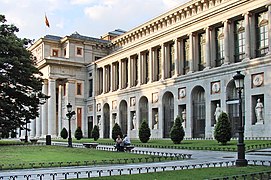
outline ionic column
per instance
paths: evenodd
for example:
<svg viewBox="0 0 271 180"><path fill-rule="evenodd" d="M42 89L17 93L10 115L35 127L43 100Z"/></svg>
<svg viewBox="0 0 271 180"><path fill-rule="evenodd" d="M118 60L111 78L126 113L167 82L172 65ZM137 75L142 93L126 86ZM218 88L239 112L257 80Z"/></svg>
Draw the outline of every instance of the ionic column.
<svg viewBox="0 0 271 180"><path fill-rule="evenodd" d="M48 133L48 100L46 100L46 102L42 105L41 106L41 119L42 137L45 137ZM48 82L46 79L43 83L42 89L42 93L46 95L48 95Z"/></svg>
<svg viewBox="0 0 271 180"><path fill-rule="evenodd" d="M226 20L222 23L224 23L224 40L225 52L224 61L224 65L228 64L230 63L229 54L229 27L230 21L228 20Z"/></svg>
<svg viewBox="0 0 271 180"><path fill-rule="evenodd" d="M30 120L30 124L29 122L30 128L30 138L34 138L36 135L36 120L34 119L35 120Z"/></svg>
<svg viewBox="0 0 271 180"><path fill-rule="evenodd" d="M48 88L48 95L51 97L48 100L48 134L52 136L52 137L56 137L57 136L56 131L56 80L54 79L49 79Z"/></svg>
<svg viewBox="0 0 271 180"><path fill-rule="evenodd" d="M63 90L62 92L63 85L59 85L58 92L58 132L59 132L61 132L62 128L62 115L63 117L62 110L62 99L63 93L62 95ZM58 133L58 137L60 134Z"/></svg>
<svg viewBox="0 0 271 180"><path fill-rule="evenodd" d="M270 55L271 53L271 4L269 4L268 7L268 13L267 11L268 15L268 36L269 50L268 55Z"/></svg>
<svg viewBox="0 0 271 180"><path fill-rule="evenodd" d="M244 14L245 26L245 59L249 60L250 58L251 60L250 44L251 43L250 36L250 20L251 14L248 12Z"/></svg>
<svg viewBox="0 0 271 180"><path fill-rule="evenodd" d="M209 69L211 66L211 56L210 52L211 48L210 43L210 27L206 27L205 29L206 39L205 47L206 45L205 50L206 51L205 54L206 64L206 68L204 69Z"/></svg>
<svg viewBox="0 0 271 180"><path fill-rule="evenodd" d="M142 83L142 78L141 80L142 76L142 71L143 73L142 66L142 62L143 58L142 60L143 56L143 55L139 53L137 54L138 60L137 64L138 63L137 65L138 69L138 82L137 86L140 86Z"/></svg>
<svg viewBox="0 0 271 180"><path fill-rule="evenodd" d="M161 46L161 80L164 80L165 78L165 51L164 53L165 49L164 44L159 45Z"/></svg>
<svg viewBox="0 0 271 180"><path fill-rule="evenodd" d="M102 69L103 69L103 78L102 76L103 82L103 93L105 93L107 91L106 86L107 81L106 80L106 69L104 65Z"/></svg>
<svg viewBox="0 0 271 180"><path fill-rule="evenodd" d="M173 77L177 77L179 74L178 69L179 65L178 56L179 51L178 48L178 43L179 43L177 39L175 39L173 40L174 44L174 62L175 66L174 69L175 67L174 72L175 70L174 75Z"/></svg>
<svg viewBox="0 0 271 180"><path fill-rule="evenodd" d="M117 61L119 62L119 89L122 89L122 62L121 61Z"/></svg>
<svg viewBox="0 0 271 180"><path fill-rule="evenodd" d="M149 70L149 81L147 82L152 82L153 80L153 52L151 48L149 50L149 68L148 66Z"/></svg>
<svg viewBox="0 0 271 180"><path fill-rule="evenodd" d="M39 109L38 113L39 111L39 116L35 118L37 119L35 120L36 122L36 128L35 126L36 132L35 137L39 138L41 135L41 111L42 105L40 105Z"/></svg>
<svg viewBox="0 0 271 180"><path fill-rule="evenodd" d="M128 83L127 81L128 86L126 87L130 88L131 86L131 57L129 56L127 61L128 65L128 74L127 72L128 76ZM112 82L112 81L111 80L111 82Z"/></svg>
<svg viewBox="0 0 271 180"><path fill-rule="evenodd" d="M189 36L189 47L190 45L189 50L189 57L190 59L189 64L190 62L189 67L189 72L187 73L191 73L194 72L194 61L193 63L194 59L193 57L194 55L193 51L194 49L194 40L193 42L194 37L194 33L190 33Z"/></svg>

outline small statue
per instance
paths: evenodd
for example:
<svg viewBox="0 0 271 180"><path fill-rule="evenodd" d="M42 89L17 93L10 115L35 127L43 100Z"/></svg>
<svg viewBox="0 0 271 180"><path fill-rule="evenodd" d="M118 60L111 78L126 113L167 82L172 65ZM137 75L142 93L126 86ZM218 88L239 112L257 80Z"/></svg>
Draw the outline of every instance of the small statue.
<svg viewBox="0 0 271 180"><path fill-rule="evenodd" d="M216 122L217 122L219 117L222 112L221 108L220 107L218 103L214 114Z"/></svg>
<svg viewBox="0 0 271 180"><path fill-rule="evenodd" d="M155 116L154 120L154 124L153 129L158 129L158 113L156 113Z"/></svg>
<svg viewBox="0 0 271 180"><path fill-rule="evenodd" d="M255 111L257 123L258 122L265 120L263 118L263 111L264 105L263 107L262 101L261 103L259 98L257 101L256 107L255 105Z"/></svg>
<svg viewBox="0 0 271 180"><path fill-rule="evenodd" d="M136 128L136 113L134 113L132 120L133 125L133 129L131 130L135 130Z"/></svg>

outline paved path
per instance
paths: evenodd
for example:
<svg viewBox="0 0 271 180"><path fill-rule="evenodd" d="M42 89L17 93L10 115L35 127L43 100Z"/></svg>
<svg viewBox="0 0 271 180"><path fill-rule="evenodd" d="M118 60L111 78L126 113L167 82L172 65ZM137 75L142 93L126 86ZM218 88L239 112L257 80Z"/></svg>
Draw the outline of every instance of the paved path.
<svg viewBox="0 0 271 180"><path fill-rule="evenodd" d="M236 160L237 152L207 151L185 150L174 149L152 148L147 148L135 147L135 150L151 151L162 152L175 153L192 154L192 159L187 159L179 161L162 162L152 163L143 163L119 165L101 165L93 166L67 167L43 168L35 169L13 170L4 170L0 171L0 180L2 176L4 180L5 179L13 179L16 175L16 179L20 180L23 179L43 179L47 180L52 179L67 179L80 177L80 178L115 175L126 174L131 174L151 172L155 172L168 170L206 167L210 166L211 167L225 166L229 165ZM271 159L271 149L265 149L258 152L251 152L246 154L246 159L252 163L252 160L258 160L257 163L260 163L265 161L265 165L270 165ZM103 146L106 147L113 147L111 146Z"/></svg>

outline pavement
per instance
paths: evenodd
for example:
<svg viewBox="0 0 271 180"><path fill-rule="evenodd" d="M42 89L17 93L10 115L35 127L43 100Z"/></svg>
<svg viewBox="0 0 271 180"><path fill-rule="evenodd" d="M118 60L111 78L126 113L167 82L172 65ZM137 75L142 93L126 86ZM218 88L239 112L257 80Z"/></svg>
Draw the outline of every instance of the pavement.
<svg viewBox="0 0 271 180"><path fill-rule="evenodd" d="M29 179L52 180L78 178L86 178L102 176L109 176L127 174L133 174L153 172L172 170L190 169L195 168L210 167L227 166L234 165L234 163L237 158L237 152L212 151L194 150L175 149L153 148L149 148L135 147L134 150L149 151L162 152L173 153L192 154L192 158L178 161L159 162L153 163L146 163L124 164L105 165L77 166L64 167L44 168L29 169L11 170L0 170L0 179L14 179L18 180ZM255 164L271 166L271 148L268 148L246 153L246 158L249 162L249 164ZM99 147L113 147L111 146L99 145ZM79 144L78 147L82 147Z"/></svg>

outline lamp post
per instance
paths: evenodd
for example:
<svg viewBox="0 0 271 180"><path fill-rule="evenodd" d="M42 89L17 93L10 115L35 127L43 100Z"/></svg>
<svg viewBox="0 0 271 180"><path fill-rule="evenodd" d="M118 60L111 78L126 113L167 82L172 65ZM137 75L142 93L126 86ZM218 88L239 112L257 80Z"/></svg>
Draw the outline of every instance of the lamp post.
<svg viewBox="0 0 271 180"><path fill-rule="evenodd" d="M68 117L69 125L68 140L68 147L72 147L72 143L71 132L71 119L74 114L75 116L75 111L72 111L72 105L69 103L68 102L67 109L68 113L65 115Z"/></svg>
<svg viewBox="0 0 271 180"><path fill-rule="evenodd" d="M241 71L237 71L237 74L234 75L233 78L235 82L236 88L238 92L239 98L239 118L238 134L239 132L237 148L238 154L238 158L236 161L236 166L240 167L249 165L248 164L248 162L245 158L245 152L244 135L244 122L242 116L242 96L241 98L242 91L244 88L244 75L239 72Z"/></svg>

